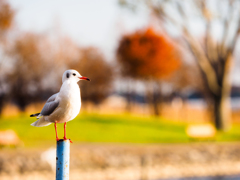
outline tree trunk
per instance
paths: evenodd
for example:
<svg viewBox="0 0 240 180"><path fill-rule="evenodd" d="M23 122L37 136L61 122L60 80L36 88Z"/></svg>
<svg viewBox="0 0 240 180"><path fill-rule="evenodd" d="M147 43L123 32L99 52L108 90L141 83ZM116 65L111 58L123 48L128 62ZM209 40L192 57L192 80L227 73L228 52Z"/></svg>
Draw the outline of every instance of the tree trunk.
<svg viewBox="0 0 240 180"><path fill-rule="evenodd" d="M131 84L134 83L130 80L129 79L128 84L127 88L128 88L126 96L127 96L127 103L125 109L126 112L130 113L132 109L132 98L134 94L132 88L131 89Z"/></svg>
<svg viewBox="0 0 240 180"><path fill-rule="evenodd" d="M230 76L230 72L233 60L231 55L229 55L226 61L226 63L224 67L224 71L223 75L221 91L220 91L219 95L214 97L214 120L215 126L218 130L222 130L225 131L229 129L231 125L231 107L230 102L231 96L230 98L231 93Z"/></svg>
<svg viewBox="0 0 240 180"><path fill-rule="evenodd" d="M5 98L4 94L1 94L0 97L0 118L2 115L3 107L4 107L6 99Z"/></svg>
<svg viewBox="0 0 240 180"><path fill-rule="evenodd" d="M160 104L160 93L156 91L154 92L153 93L152 97L153 97L152 101L154 113L154 115L159 116L160 114L160 106L159 108Z"/></svg>
<svg viewBox="0 0 240 180"><path fill-rule="evenodd" d="M230 113L230 98L226 96L222 95L224 96L216 98L214 100L214 121L215 127L219 130L227 131L230 127L230 118L231 120Z"/></svg>
<svg viewBox="0 0 240 180"><path fill-rule="evenodd" d="M155 82L153 82L152 79L150 83L148 83L147 88L147 92L146 94L147 100L151 108L153 113L155 116L159 116L161 114L160 107L161 93L159 89L159 86L156 86Z"/></svg>

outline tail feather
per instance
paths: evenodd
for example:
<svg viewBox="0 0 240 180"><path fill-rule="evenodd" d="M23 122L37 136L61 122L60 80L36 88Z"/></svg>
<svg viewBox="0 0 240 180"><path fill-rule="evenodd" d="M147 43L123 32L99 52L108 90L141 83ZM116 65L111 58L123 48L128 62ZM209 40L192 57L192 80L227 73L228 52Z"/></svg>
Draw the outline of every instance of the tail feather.
<svg viewBox="0 0 240 180"><path fill-rule="evenodd" d="M35 114L31 114L30 117L35 117L39 115L41 113L37 113Z"/></svg>
<svg viewBox="0 0 240 180"><path fill-rule="evenodd" d="M44 117L41 117L41 118L30 125L38 127L47 126L51 124L51 123L47 121L46 122Z"/></svg>

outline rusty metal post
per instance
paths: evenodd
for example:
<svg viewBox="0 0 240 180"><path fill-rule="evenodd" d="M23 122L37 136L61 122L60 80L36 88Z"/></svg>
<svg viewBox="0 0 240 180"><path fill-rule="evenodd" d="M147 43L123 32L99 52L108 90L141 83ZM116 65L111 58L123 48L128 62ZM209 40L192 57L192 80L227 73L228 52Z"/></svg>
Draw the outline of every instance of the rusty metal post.
<svg viewBox="0 0 240 180"><path fill-rule="evenodd" d="M70 152L70 140L66 140L60 139L61 140L57 141L56 158L56 180L69 180L69 170Z"/></svg>

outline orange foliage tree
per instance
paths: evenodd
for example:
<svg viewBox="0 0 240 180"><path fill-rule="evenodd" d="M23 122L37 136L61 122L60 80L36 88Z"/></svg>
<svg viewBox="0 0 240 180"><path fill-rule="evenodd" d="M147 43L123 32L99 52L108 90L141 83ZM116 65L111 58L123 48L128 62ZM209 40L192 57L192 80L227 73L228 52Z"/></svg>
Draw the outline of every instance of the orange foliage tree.
<svg viewBox="0 0 240 180"><path fill-rule="evenodd" d="M10 6L8 2L4 0L0 0L0 36L2 39L4 35L11 26L13 23L14 16L15 12L14 11Z"/></svg>
<svg viewBox="0 0 240 180"><path fill-rule="evenodd" d="M118 61L121 65L122 75L136 79L149 80L150 84L154 79L156 83L156 81L168 77L173 72L178 69L180 65L179 56L173 44L164 36L156 33L152 28L148 28L147 30L143 31L138 31L132 34L127 35L123 36L117 49ZM152 92L148 91L148 98L150 102L152 102L155 115L160 114L158 109L160 98L160 93L159 89L155 90L151 90Z"/></svg>
<svg viewBox="0 0 240 180"><path fill-rule="evenodd" d="M128 76L135 78L145 79L147 78L160 79L164 78L168 76L179 67L180 63L176 50L173 44L168 41L165 36L155 33L153 29L151 27L145 31L138 31L132 34L124 36L121 40L119 46L117 50L118 59L122 67L122 71L123 75Z"/></svg>

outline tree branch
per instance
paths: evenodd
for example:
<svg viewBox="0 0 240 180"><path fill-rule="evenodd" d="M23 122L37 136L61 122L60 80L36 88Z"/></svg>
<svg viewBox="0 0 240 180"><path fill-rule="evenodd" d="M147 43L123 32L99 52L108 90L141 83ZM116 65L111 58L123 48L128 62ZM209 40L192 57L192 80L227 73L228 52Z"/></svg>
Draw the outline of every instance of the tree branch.
<svg viewBox="0 0 240 180"><path fill-rule="evenodd" d="M202 48L187 31L185 31L186 39L186 41L190 48L198 63L200 68L206 77L208 88L209 86L209 89L213 94L218 95L220 92L220 87L218 84L218 82L215 70L214 69L209 61L205 55L205 54Z"/></svg>
<svg viewBox="0 0 240 180"><path fill-rule="evenodd" d="M230 28L230 23L233 19L234 9L235 8L234 3L233 1L229 2L229 7L228 12L229 16L226 17L223 21L223 34L222 43L221 41L218 49L218 52L219 56L222 60L227 59L228 54L227 56L228 51L226 45L227 38L229 34Z"/></svg>

